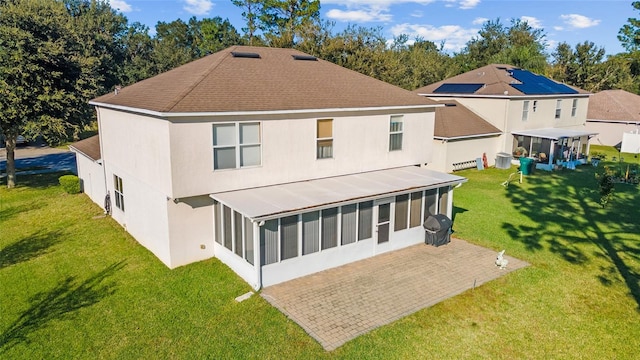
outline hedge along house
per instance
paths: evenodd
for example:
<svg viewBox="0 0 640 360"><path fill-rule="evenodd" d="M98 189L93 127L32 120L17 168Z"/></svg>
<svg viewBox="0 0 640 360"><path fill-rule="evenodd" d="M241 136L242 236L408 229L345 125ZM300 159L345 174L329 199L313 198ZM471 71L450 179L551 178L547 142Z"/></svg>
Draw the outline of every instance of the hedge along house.
<svg viewBox="0 0 640 360"><path fill-rule="evenodd" d="M112 196L112 217L170 268L213 257L220 259L256 289L424 241L423 220L428 213L452 214L453 188L467 179L423 168L431 161L435 108L441 105L424 97L291 49L235 46L90 101L98 115L102 167L106 181L104 191Z"/></svg>
<svg viewBox="0 0 640 360"><path fill-rule="evenodd" d="M545 77L510 65L491 64L415 90L418 94L434 100L455 100L499 130L501 134L484 137L484 141L459 141L456 145L458 154L469 154L467 159L458 156L457 162L474 160L478 155L486 152L490 166L494 164L496 154L504 152L513 155L514 159L522 155L517 152L519 147L525 148L527 156L535 157L537 169L553 170L554 158L562 158L566 149L574 150L565 160L565 164L570 161L584 159L588 153L589 139L595 134L585 128L586 117L589 100L588 92L559 83Z"/></svg>

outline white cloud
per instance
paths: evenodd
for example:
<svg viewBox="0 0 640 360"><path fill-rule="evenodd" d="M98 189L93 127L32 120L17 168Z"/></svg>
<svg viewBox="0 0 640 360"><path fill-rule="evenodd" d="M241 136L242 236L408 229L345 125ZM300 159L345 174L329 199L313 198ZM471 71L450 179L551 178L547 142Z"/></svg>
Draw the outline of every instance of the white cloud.
<svg viewBox="0 0 640 360"><path fill-rule="evenodd" d="M132 6L125 1L123 0L110 0L109 2L111 7L116 10L118 10L124 13L133 11Z"/></svg>
<svg viewBox="0 0 640 360"><path fill-rule="evenodd" d="M564 29L564 27L560 26L554 26L553 29L557 31L563 31Z"/></svg>
<svg viewBox="0 0 640 360"><path fill-rule="evenodd" d="M424 14L422 11L415 11L409 15L412 17L421 18L425 15Z"/></svg>
<svg viewBox="0 0 640 360"><path fill-rule="evenodd" d="M461 0L460 3L460 8L463 9L471 9L476 7L480 2L480 0Z"/></svg>
<svg viewBox="0 0 640 360"><path fill-rule="evenodd" d="M364 7L389 8L392 5L396 5L406 3L410 3L421 4L423 5L435 2L437 0L322 0L322 5L330 4L341 5L346 6L351 8ZM479 1L477 0L471 0L474 1Z"/></svg>
<svg viewBox="0 0 640 360"><path fill-rule="evenodd" d="M543 28L542 23L540 20L534 17L527 16L523 16L520 18L522 21L526 21L531 28L535 29L539 29Z"/></svg>
<svg viewBox="0 0 640 360"><path fill-rule="evenodd" d="M185 4L183 7L184 10L194 15L205 15L210 11L213 6L212 0L184 0Z"/></svg>
<svg viewBox="0 0 640 360"><path fill-rule="evenodd" d="M582 15L576 14L568 14L566 15L561 15L560 18L564 20L565 24L566 24L574 28L587 28L597 26L602 20L592 19Z"/></svg>
<svg viewBox="0 0 640 360"><path fill-rule="evenodd" d="M472 24L477 25L481 25L485 23L490 20L488 18L478 17L472 21Z"/></svg>
<svg viewBox="0 0 640 360"><path fill-rule="evenodd" d="M475 8L480 2L480 0L445 0L445 7L459 7L459 8L464 10L471 9Z"/></svg>
<svg viewBox="0 0 640 360"><path fill-rule="evenodd" d="M332 9L326 13L327 17L334 20L346 22L386 22L391 21L392 17L391 14L374 9L360 10L349 10L345 11L336 9Z"/></svg>
<svg viewBox="0 0 640 360"><path fill-rule="evenodd" d="M393 26L391 29L393 36L397 36L402 34L406 34L411 38L419 37L426 40L431 41L439 45L444 41L444 51L459 51L466 46L467 42L477 35L479 29L466 29L456 25L448 25L437 27L430 25L422 25L405 23Z"/></svg>

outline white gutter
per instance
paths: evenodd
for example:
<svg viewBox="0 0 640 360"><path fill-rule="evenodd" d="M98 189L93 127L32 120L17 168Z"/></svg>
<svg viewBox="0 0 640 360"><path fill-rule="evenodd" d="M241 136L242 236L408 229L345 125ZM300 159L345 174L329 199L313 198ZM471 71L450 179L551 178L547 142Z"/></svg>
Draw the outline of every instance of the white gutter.
<svg viewBox="0 0 640 360"><path fill-rule="evenodd" d="M592 94L585 94L581 93L577 94L564 94L542 95L484 95L466 94L462 94L450 93L452 94L440 93L435 94L433 93L418 93L418 95L425 97L442 97L465 98L484 98L507 99L528 99L551 98L563 98L584 97L588 97Z"/></svg>
<svg viewBox="0 0 640 360"><path fill-rule="evenodd" d="M487 137L497 135L501 135L504 133L502 132L494 132L496 133L492 133L473 135L462 136L452 137L442 137L434 136L435 141L436 140L451 140L470 139L474 138Z"/></svg>
<svg viewBox="0 0 640 360"><path fill-rule="evenodd" d="M176 117L197 117L220 116L236 116L259 115L303 114L323 112L342 112L365 111L395 110L416 109L424 109L440 107L444 107L444 104L420 105L389 106L383 107L338 108L316 109L278 110L254 111L230 111L226 112L222 111L214 112L163 112L131 107L91 101L88 104L95 106L130 112L138 113L152 116L165 118Z"/></svg>

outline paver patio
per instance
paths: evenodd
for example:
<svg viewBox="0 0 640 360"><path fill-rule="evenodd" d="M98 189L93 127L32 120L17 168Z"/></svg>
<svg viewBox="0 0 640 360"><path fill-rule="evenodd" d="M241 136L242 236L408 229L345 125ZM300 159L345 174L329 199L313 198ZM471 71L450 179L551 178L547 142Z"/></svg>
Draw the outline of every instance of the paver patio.
<svg viewBox="0 0 640 360"><path fill-rule="evenodd" d="M435 247L422 244L395 251L265 288L261 291L261 296L298 324L327 350L333 350L358 336L489 281L528 265L526 262L508 256L508 249L505 257L509 262L507 268L502 270L495 266L497 252L454 238L445 246Z"/></svg>

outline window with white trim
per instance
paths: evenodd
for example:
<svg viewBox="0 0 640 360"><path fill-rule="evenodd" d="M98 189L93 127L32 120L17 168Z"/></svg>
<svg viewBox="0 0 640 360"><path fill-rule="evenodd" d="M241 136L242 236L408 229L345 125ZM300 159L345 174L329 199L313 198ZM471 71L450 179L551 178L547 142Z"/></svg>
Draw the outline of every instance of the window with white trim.
<svg viewBox="0 0 640 360"><path fill-rule="evenodd" d="M114 188L115 206L124 212L125 209L124 204L123 187L123 183L122 178L114 174L113 176L114 180Z"/></svg>
<svg viewBox="0 0 640 360"><path fill-rule="evenodd" d="M523 101L522 121L526 121L528 120L529 106L529 100L524 100L526 101Z"/></svg>
<svg viewBox="0 0 640 360"><path fill-rule="evenodd" d="M228 169L232 169L250 166L257 166L261 165L261 134L260 123L256 122L250 122L246 123L226 123L213 125L213 142L214 164L214 170Z"/></svg>
<svg viewBox="0 0 640 360"><path fill-rule="evenodd" d="M575 117L577 112L577 109L578 99L573 99L572 104L572 106L571 117Z"/></svg>
<svg viewBox="0 0 640 360"><path fill-rule="evenodd" d="M403 132L403 115L395 115L390 117L390 124L389 151L402 150Z"/></svg>
<svg viewBox="0 0 640 360"><path fill-rule="evenodd" d="M333 144L332 125L333 119L318 119L317 122L317 159L333 158Z"/></svg>
<svg viewBox="0 0 640 360"><path fill-rule="evenodd" d="M556 102L555 119L559 119L561 116L561 112L562 100L557 100Z"/></svg>

